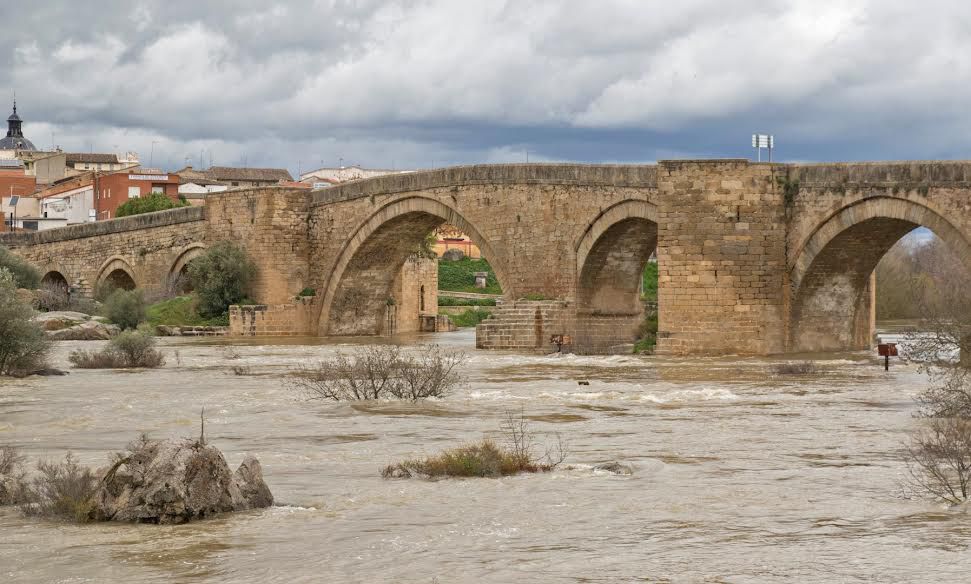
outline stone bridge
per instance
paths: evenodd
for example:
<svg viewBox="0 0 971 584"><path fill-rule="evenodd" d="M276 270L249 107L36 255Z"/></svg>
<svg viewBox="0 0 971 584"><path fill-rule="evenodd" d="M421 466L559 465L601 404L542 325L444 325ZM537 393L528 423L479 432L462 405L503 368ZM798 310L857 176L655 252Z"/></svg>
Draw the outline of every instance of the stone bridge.
<svg viewBox="0 0 971 584"><path fill-rule="evenodd" d="M872 343L874 322L874 266L895 242L918 225L933 230L971 267L971 162L908 162L840 164L759 164L741 160L664 161L655 165L481 165L376 177L315 192L273 188L210 194L205 208L189 208L29 234L3 234L0 241L42 268L48 280L63 280L88 293L103 280L154 290L170 285L190 260L215 241L229 239L243 244L260 268L251 296L267 305L256 308L260 319L282 314L283 333L319 335L370 335L387 333L386 315L396 275L423 238L441 223L453 224L469 235L493 265L506 299L494 317L477 327L478 347L548 351L550 334L570 334L577 352L608 353L633 341L644 317L639 288L644 265L655 252L659 266L659 354L762 354L867 348ZM314 299L297 301L293 297L306 286L318 291ZM234 320L257 317L245 307L232 310Z"/></svg>

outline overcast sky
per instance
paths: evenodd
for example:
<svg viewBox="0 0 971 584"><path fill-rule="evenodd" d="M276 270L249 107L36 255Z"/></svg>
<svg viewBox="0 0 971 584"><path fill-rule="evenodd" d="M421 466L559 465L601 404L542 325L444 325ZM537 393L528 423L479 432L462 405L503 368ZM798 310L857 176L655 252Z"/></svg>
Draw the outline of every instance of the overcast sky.
<svg viewBox="0 0 971 584"><path fill-rule="evenodd" d="M760 0L585 0L269 1L61 2L36 0L2 4L0 87L16 93L26 136L42 149L55 143L70 151L137 151L144 162L171 169L201 159L223 165L280 166L296 171L343 163L379 167L414 168L485 162L553 160L594 162L642 162L681 157L749 157L753 131L774 132L781 160L835 160L971 158L971 3L946 0Z"/></svg>

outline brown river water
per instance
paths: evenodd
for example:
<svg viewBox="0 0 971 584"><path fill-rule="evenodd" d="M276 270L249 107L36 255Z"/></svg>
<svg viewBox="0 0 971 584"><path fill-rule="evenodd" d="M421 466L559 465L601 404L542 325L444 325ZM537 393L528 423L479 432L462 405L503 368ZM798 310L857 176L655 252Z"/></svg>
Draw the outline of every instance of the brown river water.
<svg viewBox="0 0 971 584"><path fill-rule="evenodd" d="M911 365L898 363L886 374L874 356L861 354L824 355L817 376L776 376L772 359L541 356L475 351L472 332L406 338L407 343L433 342L468 350L467 384L445 399L415 405L388 402L347 404L307 400L281 383L286 371L342 348L312 339L236 344L240 357L232 360L221 342L165 339L166 367L153 371L73 371L66 377L0 381L0 444L18 445L30 459L59 458L69 449L85 463L98 467L142 431L156 438L198 435L199 408L206 408L208 441L223 450L233 468L250 452L259 458L278 505L182 526L99 524L82 526L24 520L14 508L0 509L0 582L440 582L968 582L971 565L971 523L965 511L906 496L902 447L914 420L912 396L927 384ZM498 479L383 480L378 471L388 463L495 434L506 411L524 412L537 434L559 432L568 447L567 467L551 473ZM591 469L606 460L633 465L633 476L616 476ZM69 350L99 344L64 342L56 346L55 365L66 368ZM234 376L232 366L248 366L251 375Z"/></svg>

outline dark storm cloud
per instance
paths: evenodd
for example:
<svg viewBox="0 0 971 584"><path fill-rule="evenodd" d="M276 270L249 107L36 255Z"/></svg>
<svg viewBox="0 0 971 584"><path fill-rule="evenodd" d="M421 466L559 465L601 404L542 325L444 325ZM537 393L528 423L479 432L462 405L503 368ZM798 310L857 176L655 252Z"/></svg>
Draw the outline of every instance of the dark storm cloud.
<svg viewBox="0 0 971 584"><path fill-rule="evenodd" d="M776 133L781 155L792 160L965 157L971 145L971 123L964 111L971 89L971 7L955 1L929 0L917 7L902 1L795 0L775 2L692 0L673 2L632 0L503 2L499 1L199 1L70 3L37 1L0 8L7 34L0 38L0 86L17 91L28 136L43 147L55 142L73 150L137 150L156 164L179 166L187 160L288 166L293 170L338 162L404 167L531 159L641 161L680 156L747 156L748 135L756 130Z"/></svg>

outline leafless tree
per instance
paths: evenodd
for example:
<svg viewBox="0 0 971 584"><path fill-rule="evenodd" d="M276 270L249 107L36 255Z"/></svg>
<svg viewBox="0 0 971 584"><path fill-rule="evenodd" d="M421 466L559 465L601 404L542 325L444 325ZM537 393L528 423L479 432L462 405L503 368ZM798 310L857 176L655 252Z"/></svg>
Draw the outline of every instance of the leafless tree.
<svg viewBox="0 0 971 584"><path fill-rule="evenodd" d="M400 347L392 345L373 345L360 348L351 356L341 352L312 366L298 370L288 379L289 387L305 392L312 398L340 401L351 400L374 400L388 397L416 401L431 397L442 397L462 381L457 368L466 360L464 354L445 351L435 345L406 354Z"/></svg>
<svg viewBox="0 0 971 584"><path fill-rule="evenodd" d="M920 491L931 495L947 503L958 504L968 500L971 486L971 420L954 417L929 419L923 427L913 433L908 448L908 467L912 485Z"/></svg>

